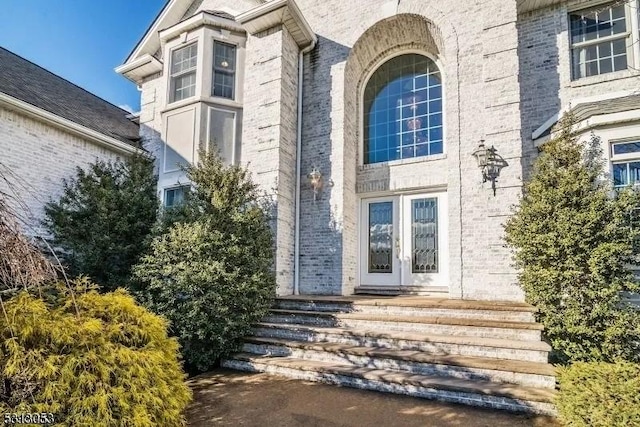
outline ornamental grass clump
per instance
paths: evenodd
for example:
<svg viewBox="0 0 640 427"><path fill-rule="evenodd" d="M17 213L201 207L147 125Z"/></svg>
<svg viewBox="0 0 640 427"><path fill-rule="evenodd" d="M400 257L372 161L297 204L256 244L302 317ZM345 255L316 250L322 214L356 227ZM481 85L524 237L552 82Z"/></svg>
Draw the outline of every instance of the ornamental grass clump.
<svg viewBox="0 0 640 427"><path fill-rule="evenodd" d="M151 250L134 269L139 299L153 311L166 317L170 323L170 332L179 339L185 359L192 371L204 371L210 368L221 358L239 349L243 337L250 333L252 325L267 313L275 293L275 278L272 270L273 262L272 236L267 212L257 186L250 179L247 170L239 166L225 166L216 154L201 153L199 165L187 167L187 175L194 188L182 206L165 213L157 235L151 243Z"/></svg>
<svg viewBox="0 0 640 427"><path fill-rule="evenodd" d="M640 291L639 284L633 277L628 265L637 262L633 253L633 242L639 232L631 227L631 216L640 205L637 191L627 190L614 193L609 182L603 175L604 168L599 140L593 137L587 145L580 143L573 132L573 119L568 115L559 124L557 136L542 146L542 151L535 164L532 177L525 185L523 199L506 225L506 241L515 250L515 261L520 270L519 279L528 301L539 309L539 318L545 327L545 336L550 341L556 361L567 363L578 361L612 361L619 360L640 361L640 311L630 305L624 298L624 293Z"/></svg>

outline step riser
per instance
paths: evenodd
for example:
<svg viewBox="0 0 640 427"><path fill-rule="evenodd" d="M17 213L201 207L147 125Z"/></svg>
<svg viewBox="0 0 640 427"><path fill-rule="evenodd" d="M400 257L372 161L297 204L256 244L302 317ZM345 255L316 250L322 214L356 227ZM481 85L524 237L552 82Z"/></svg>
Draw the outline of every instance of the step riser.
<svg viewBox="0 0 640 427"><path fill-rule="evenodd" d="M502 328L482 327L458 325L432 324L405 322L393 322L357 319L339 319L326 316L296 315L284 315L272 314L263 319L267 323L301 324L320 327L344 327L380 331L395 331L418 332L440 335L455 336L466 336L501 339L508 339L524 341L541 341L541 331L537 330Z"/></svg>
<svg viewBox="0 0 640 427"><path fill-rule="evenodd" d="M470 380L488 381L520 385L541 388L555 388L556 383L555 377L539 375L492 370L406 361L381 357L361 356L295 348L277 345L246 343L243 348L244 352L264 355L269 354L273 356L292 357L299 359L312 360L323 362L330 362L343 365L347 363L356 367L360 367L409 372L422 375L448 377Z"/></svg>
<svg viewBox="0 0 640 427"><path fill-rule="evenodd" d="M412 385L404 385L341 375L308 371L265 364L230 359L222 362L223 367L244 371L255 372L265 372L271 374L286 376L290 378L334 384L350 387L404 395L448 402L519 412L523 412L550 415L555 415L555 409L552 404L547 403L523 401L504 397L491 396L461 392L453 392L446 390L440 390Z"/></svg>
<svg viewBox="0 0 640 427"><path fill-rule="evenodd" d="M471 319L493 320L500 321L535 322L535 317L534 313L523 311L505 311L489 310L436 308L386 305L365 305L341 303L314 302L281 300L277 300L275 308L288 310L309 311L355 313L378 314L431 317L438 316Z"/></svg>
<svg viewBox="0 0 640 427"><path fill-rule="evenodd" d="M287 329L257 327L253 330L256 337L278 338L310 342L328 342L365 347L379 347L400 350L412 350L421 351L436 355L451 355L472 356L547 363L548 355L546 351L500 348L475 345L456 344L421 341L402 340L393 338L386 338L355 336L350 336L348 332L341 334L317 332L299 331Z"/></svg>

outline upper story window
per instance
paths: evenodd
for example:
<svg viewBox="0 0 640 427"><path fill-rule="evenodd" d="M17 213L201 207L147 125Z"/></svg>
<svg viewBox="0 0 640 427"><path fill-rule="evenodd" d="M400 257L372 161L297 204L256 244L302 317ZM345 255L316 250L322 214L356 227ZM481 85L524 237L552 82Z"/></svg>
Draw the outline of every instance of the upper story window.
<svg viewBox="0 0 640 427"><path fill-rule="evenodd" d="M573 75L574 79L609 73L627 69L629 65L633 63L633 53L638 50L637 46L639 42L638 34L631 32L631 18L632 8L624 2L618 2L607 4L588 9L570 13L571 47L572 53Z"/></svg>
<svg viewBox="0 0 640 427"><path fill-rule="evenodd" d="M443 153L443 127L442 82L440 71L434 61L424 56L416 54L405 54L391 59L378 68L369 80L366 86L364 96L364 163L368 164Z"/></svg>
<svg viewBox="0 0 640 427"><path fill-rule="evenodd" d="M212 94L214 96L226 98L230 99L234 99L235 93L236 58L236 46L230 44L214 41L214 56Z"/></svg>
<svg viewBox="0 0 640 427"><path fill-rule="evenodd" d="M621 142L612 144L611 151L613 185L615 189L633 185L640 185L640 142Z"/></svg>
<svg viewBox="0 0 640 427"><path fill-rule="evenodd" d="M171 102L177 101L191 97L195 95L196 85L197 55L197 42L190 45L174 50L171 55Z"/></svg>

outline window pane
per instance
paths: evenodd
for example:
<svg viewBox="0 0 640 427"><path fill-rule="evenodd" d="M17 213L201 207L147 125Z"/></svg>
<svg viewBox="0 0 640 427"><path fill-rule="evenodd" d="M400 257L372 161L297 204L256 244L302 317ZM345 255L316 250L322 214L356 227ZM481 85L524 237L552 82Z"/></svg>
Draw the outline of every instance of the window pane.
<svg viewBox="0 0 640 427"><path fill-rule="evenodd" d="M210 108L209 139L209 148L218 152L225 164L231 164L233 161L233 155L235 147L235 113L231 111L226 111Z"/></svg>
<svg viewBox="0 0 640 427"><path fill-rule="evenodd" d="M640 183L640 162L633 162L629 164L629 184L633 185L637 183Z"/></svg>
<svg viewBox="0 0 640 427"><path fill-rule="evenodd" d="M214 67L224 69L231 71L235 71L236 53L236 48L235 46L219 42L214 42Z"/></svg>
<svg viewBox="0 0 640 427"><path fill-rule="evenodd" d="M197 63L197 44L192 44L192 45L182 48L174 50L172 54L171 65L171 74L174 75L188 70L196 67Z"/></svg>
<svg viewBox="0 0 640 427"><path fill-rule="evenodd" d="M600 69L599 67L600 74L603 74L608 73L613 71L613 63L611 58L605 58L599 63Z"/></svg>
<svg viewBox="0 0 640 427"><path fill-rule="evenodd" d="M627 58L624 54L623 56L618 56L614 57L614 71L618 71L627 69Z"/></svg>
<svg viewBox="0 0 640 427"><path fill-rule="evenodd" d="M365 115L365 129L370 129L365 135L364 148L365 152L364 163L372 163L437 154L442 152L442 90L440 73L434 62L428 58L417 54L407 54L393 58L381 66L370 79L365 89L366 98L364 103Z"/></svg>
<svg viewBox="0 0 640 427"><path fill-rule="evenodd" d="M613 40L612 45L613 55L619 55L626 54L626 41L625 39L622 39L614 41Z"/></svg>
<svg viewBox="0 0 640 427"><path fill-rule="evenodd" d="M173 86L174 88L172 101L178 101L195 95L196 76L194 71L191 73L187 74L176 77L173 78Z"/></svg>
<svg viewBox="0 0 640 427"><path fill-rule="evenodd" d="M176 206L180 204L184 201L185 193L190 190L190 186L182 186L165 190L164 204L167 208Z"/></svg>
<svg viewBox="0 0 640 427"><path fill-rule="evenodd" d="M234 99L234 86L235 74L231 74L224 72L218 71L214 71L214 80L213 95L230 99Z"/></svg>
<svg viewBox="0 0 640 427"><path fill-rule="evenodd" d="M640 153L640 142L632 142L628 143L618 143L613 145L613 154L616 155L634 153Z"/></svg>
<svg viewBox="0 0 640 427"><path fill-rule="evenodd" d="M626 163L622 164L613 164L613 175L614 187L619 187L627 185L629 183L627 171L627 164Z"/></svg>

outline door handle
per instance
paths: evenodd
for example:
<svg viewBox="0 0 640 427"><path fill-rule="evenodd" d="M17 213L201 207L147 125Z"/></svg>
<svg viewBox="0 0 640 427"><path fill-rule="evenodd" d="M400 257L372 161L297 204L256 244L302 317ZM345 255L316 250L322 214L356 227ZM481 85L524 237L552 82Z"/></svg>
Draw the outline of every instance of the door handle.
<svg viewBox="0 0 640 427"><path fill-rule="evenodd" d="M395 240L396 257L399 259L401 259L401 251L400 238L397 237Z"/></svg>

